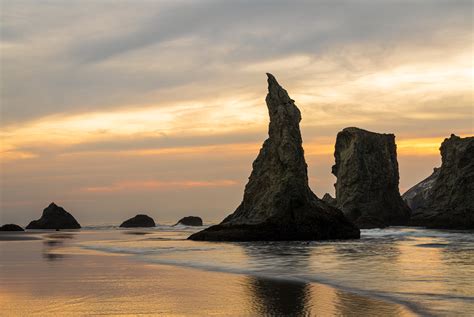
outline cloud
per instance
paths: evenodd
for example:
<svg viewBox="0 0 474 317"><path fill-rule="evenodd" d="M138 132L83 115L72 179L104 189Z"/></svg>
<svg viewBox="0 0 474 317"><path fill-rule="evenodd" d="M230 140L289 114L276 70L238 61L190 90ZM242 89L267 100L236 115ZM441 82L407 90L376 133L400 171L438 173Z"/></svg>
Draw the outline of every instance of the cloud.
<svg viewBox="0 0 474 317"><path fill-rule="evenodd" d="M262 91L257 86L263 77L263 68L286 75L290 82L298 83L317 78L320 85L331 82L341 76L360 76L363 71L388 66L386 61L397 62L397 58L408 55L418 59L421 50L446 54L465 46L471 40L472 18L470 1L459 1L448 3L444 1L404 3L395 1L349 1L345 2L307 1L206 1L194 2L184 1L162 2L138 1L88 1L80 3L59 1L49 1L39 6L36 1L7 1L3 2L1 30L2 35L2 120L4 124L36 118L55 113L79 113L154 103L159 107L178 100L196 100L225 93L230 95L246 91L255 95ZM304 70L308 62L322 67L311 67L311 72ZM329 60L337 61L332 69L325 69ZM295 67L287 67L297 59Z"/></svg>
<svg viewBox="0 0 474 317"><path fill-rule="evenodd" d="M149 1L113 0L70 2L64 1L2 0L0 13L1 111L1 153L2 209L14 221L45 207L50 200L63 201L89 219L97 219L99 208L104 218L115 219L117 210L124 214L137 209L162 211L162 216L172 218L192 210L218 220L237 205L241 199L242 187L225 184L226 179L244 184L267 131L268 117L264 99L266 93L265 72L273 72L288 91L302 112L302 131L311 184L318 195L333 190L334 178L330 172L334 159L332 153L337 132L348 126L358 126L372 131L396 134L402 187L406 188L428 175L439 162L438 143L451 134L472 135L472 1L198 1Z"/></svg>
<svg viewBox="0 0 474 317"><path fill-rule="evenodd" d="M233 180L215 180L211 181L195 180L166 181L155 180L138 180L133 181L123 181L112 184L111 185L86 187L82 189L83 191L97 193L105 193L126 191L149 190L162 190L185 189L209 187L233 186L239 183Z"/></svg>

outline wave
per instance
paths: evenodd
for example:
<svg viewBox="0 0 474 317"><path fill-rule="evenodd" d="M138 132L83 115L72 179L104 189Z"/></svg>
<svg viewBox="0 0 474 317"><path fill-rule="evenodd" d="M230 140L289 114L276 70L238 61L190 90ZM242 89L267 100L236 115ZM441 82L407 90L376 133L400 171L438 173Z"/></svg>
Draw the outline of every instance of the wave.
<svg viewBox="0 0 474 317"><path fill-rule="evenodd" d="M216 248L187 248L185 251L180 248L169 247L169 248L164 247L159 250L135 250L128 248L83 246L84 248L99 251L144 256L142 257L135 257L134 260L159 265L167 265L195 269L211 272L215 272L233 274L253 276L262 278L303 283L315 283L322 284L348 292L367 297L375 298L391 302L403 306L417 314L422 313L426 315L426 311L419 305L413 302L395 297L391 293L378 291L370 291L348 286L320 276L299 274L283 274L280 272L269 272L236 266L212 264L172 259L162 259L145 257L148 255L154 255L175 252L198 251L209 251Z"/></svg>
<svg viewBox="0 0 474 317"><path fill-rule="evenodd" d="M158 224L157 223L155 227L147 227L125 228L118 226L120 225L113 224L103 224L99 225L87 225L82 227L81 229L84 230L109 230L113 229L124 230L131 230L133 229L138 230L136 229L143 230L158 230L175 231L191 229L204 229L208 227L209 226L203 226L199 227L193 226L187 226L179 224L178 225Z"/></svg>
<svg viewBox="0 0 474 317"><path fill-rule="evenodd" d="M470 268L470 256L474 239L473 234L456 231L398 227L362 230L361 240L294 242L264 242L220 243L198 242L186 240L188 233L201 228L181 226L177 227L163 226L149 229L151 233L139 238L101 241L88 241L81 244L82 248L109 253L129 254L135 260L151 263L184 267L208 271L292 280L308 283L320 283L354 293L386 300L403 305L415 312L422 312L425 316L428 311L436 311L453 301L471 302L473 298L461 296L466 290L446 290L445 294L428 294L423 287L426 281L440 279L437 275L430 276L425 274L423 262L410 268L413 272L407 276L401 275L399 280L387 272L398 272L397 260L410 261L410 258L403 258L403 251L429 254L429 248L438 248L446 256L438 260L450 265L454 263L461 269L456 276L449 275L451 271L438 271L449 284L466 278ZM406 283L418 283L420 292L410 293L396 292L393 283L401 288ZM435 308L431 307L434 299L445 302ZM405 247L400 250L399 245Z"/></svg>
<svg viewBox="0 0 474 317"><path fill-rule="evenodd" d="M458 238L470 241L474 241L474 231L470 230L460 230L438 229L431 229L412 227L389 227L381 229L380 228L374 229L361 229L361 239L382 238L404 238L404 237L408 238L413 237L417 238L421 237L428 238L447 238L451 239L454 238Z"/></svg>
<svg viewBox="0 0 474 317"><path fill-rule="evenodd" d="M184 249L183 248L171 247L149 248L143 248L143 247L139 249L135 248L131 248L111 246L103 246L85 245L80 246L85 249L104 252L109 253L116 253L134 255L158 255L166 253L178 252L201 251L207 251L218 250L218 247L192 247Z"/></svg>

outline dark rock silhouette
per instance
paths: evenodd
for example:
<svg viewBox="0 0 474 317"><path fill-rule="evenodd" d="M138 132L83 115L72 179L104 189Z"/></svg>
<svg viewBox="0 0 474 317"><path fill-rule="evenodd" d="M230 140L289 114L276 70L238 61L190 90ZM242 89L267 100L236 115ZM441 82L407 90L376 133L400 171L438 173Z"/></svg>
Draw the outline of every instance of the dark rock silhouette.
<svg viewBox="0 0 474 317"><path fill-rule="evenodd" d="M30 222L26 229L78 229L82 227L80 225L72 215L61 207L56 205L53 201L48 207L43 210L43 214L39 220L35 220Z"/></svg>
<svg viewBox="0 0 474 317"><path fill-rule="evenodd" d="M322 200L328 204L335 207L337 206L337 200L334 198L328 193L327 193L323 196Z"/></svg>
<svg viewBox="0 0 474 317"><path fill-rule="evenodd" d="M414 186L402 195L402 197L405 201L412 211L418 210L418 209L427 207L428 199L429 201L429 195L434 184L440 173L440 168L434 168L433 172L430 176Z"/></svg>
<svg viewBox="0 0 474 317"><path fill-rule="evenodd" d="M200 217L192 216L186 216L188 217L184 217L178 221L175 225L175 226L179 224L185 225L188 226L202 226L203 224L203 222L201 218Z"/></svg>
<svg viewBox="0 0 474 317"><path fill-rule="evenodd" d="M440 149L442 160L442 164L440 168L435 170L433 174L423 181L413 187L404 194L404 198L412 205L413 214L409 224L417 226L424 226L432 228L463 229L474 229L474 137L461 138L452 134L450 138L446 138L441 145Z"/></svg>
<svg viewBox="0 0 474 317"><path fill-rule="evenodd" d="M25 230L21 227L15 224L6 224L0 227L0 231L23 231Z"/></svg>
<svg viewBox="0 0 474 317"><path fill-rule="evenodd" d="M155 227L155 223L153 219L153 218L143 214L139 214L123 222L120 226L120 227L124 227L128 228L133 227Z"/></svg>
<svg viewBox="0 0 474 317"><path fill-rule="evenodd" d="M343 129L337 136L334 155L336 163L332 168L332 172L337 178L336 187L336 206L343 210L344 214L360 228L368 228L385 227L391 225L403 225L408 222L410 215L410 209L402 199L399 192L399 175L394 134L380 134L352 127ZM327 203L332 201L326 197Z"/></svg>
<svg viewBox="0 0 474 317"><path fill-rule="evenodd" d="M307 166L305 161L299 125L301 118L300 112L286 91L282 88L271 74L267 74L268 78L268 93L266 100L270 118L269 131L269 137L264 143L257 158L253 164L253 169L248 182L245 188L243 201L234 213L225 218L221 223L194 234L188 238L194 240L231 241L284 240L313 240L359 238L361 233L352 223L345 218L341 211L328 205L316 197L308 185Z"/></svg>

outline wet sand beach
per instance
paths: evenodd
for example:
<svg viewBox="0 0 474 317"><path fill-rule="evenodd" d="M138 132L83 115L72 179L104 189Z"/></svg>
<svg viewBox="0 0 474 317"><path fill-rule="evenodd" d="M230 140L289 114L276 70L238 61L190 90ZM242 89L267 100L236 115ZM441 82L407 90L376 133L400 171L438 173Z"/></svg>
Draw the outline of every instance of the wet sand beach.
<svg viewBox="0 0 474 317"><path fill-rule="evenodd" d="M240 274L221 273L181 267L147 263L121 254L109 254L82 249L75 242L99 238L95 232L72 232L56 232L3 234L0 243L0 303L2 316L73 316L96 315L149 315L178 316L307 316L311 315L326 316L342 315L347 316L411 316L415 314L404 306L383 300L359 295L321 284L262 277ZM27 238L40 240L23 240Z"/></svg>

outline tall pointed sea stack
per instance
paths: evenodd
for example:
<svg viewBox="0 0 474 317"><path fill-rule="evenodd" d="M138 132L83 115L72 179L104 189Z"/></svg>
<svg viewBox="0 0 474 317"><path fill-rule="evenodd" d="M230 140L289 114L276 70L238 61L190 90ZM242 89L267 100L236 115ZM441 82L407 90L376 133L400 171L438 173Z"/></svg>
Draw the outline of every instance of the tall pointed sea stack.
<svg viewBox="0 0 474 317"><path fill-rule="evenodd" d="M410 209L402 199L399 192L399 175L394 134L380 134L352 127L344 129L338 133L335 148L335 164L332 169L332 173L337 177L336 187L336 206L342 209L345 215L360 228L366 228L385 227L391 225L400 225L407 224L410 214ZM329 202L328 196L325 200Z"/></svg>
<svg viewBox="0 0 474 317"><path fill-rule="evenodd" d="M300 112L286 91L278 83L272 74L268 74L268 93L266 100L270 118L269 135L253 165L253 170L245 189L243 201L234 213L225 218L221 224L210 227L189 237L190 240L232 241L313 240L359 238L360 232L355 226L346 219L341 211L318 199L308 186L307 166L305 161L299 124L301 117Z"/></svg>

